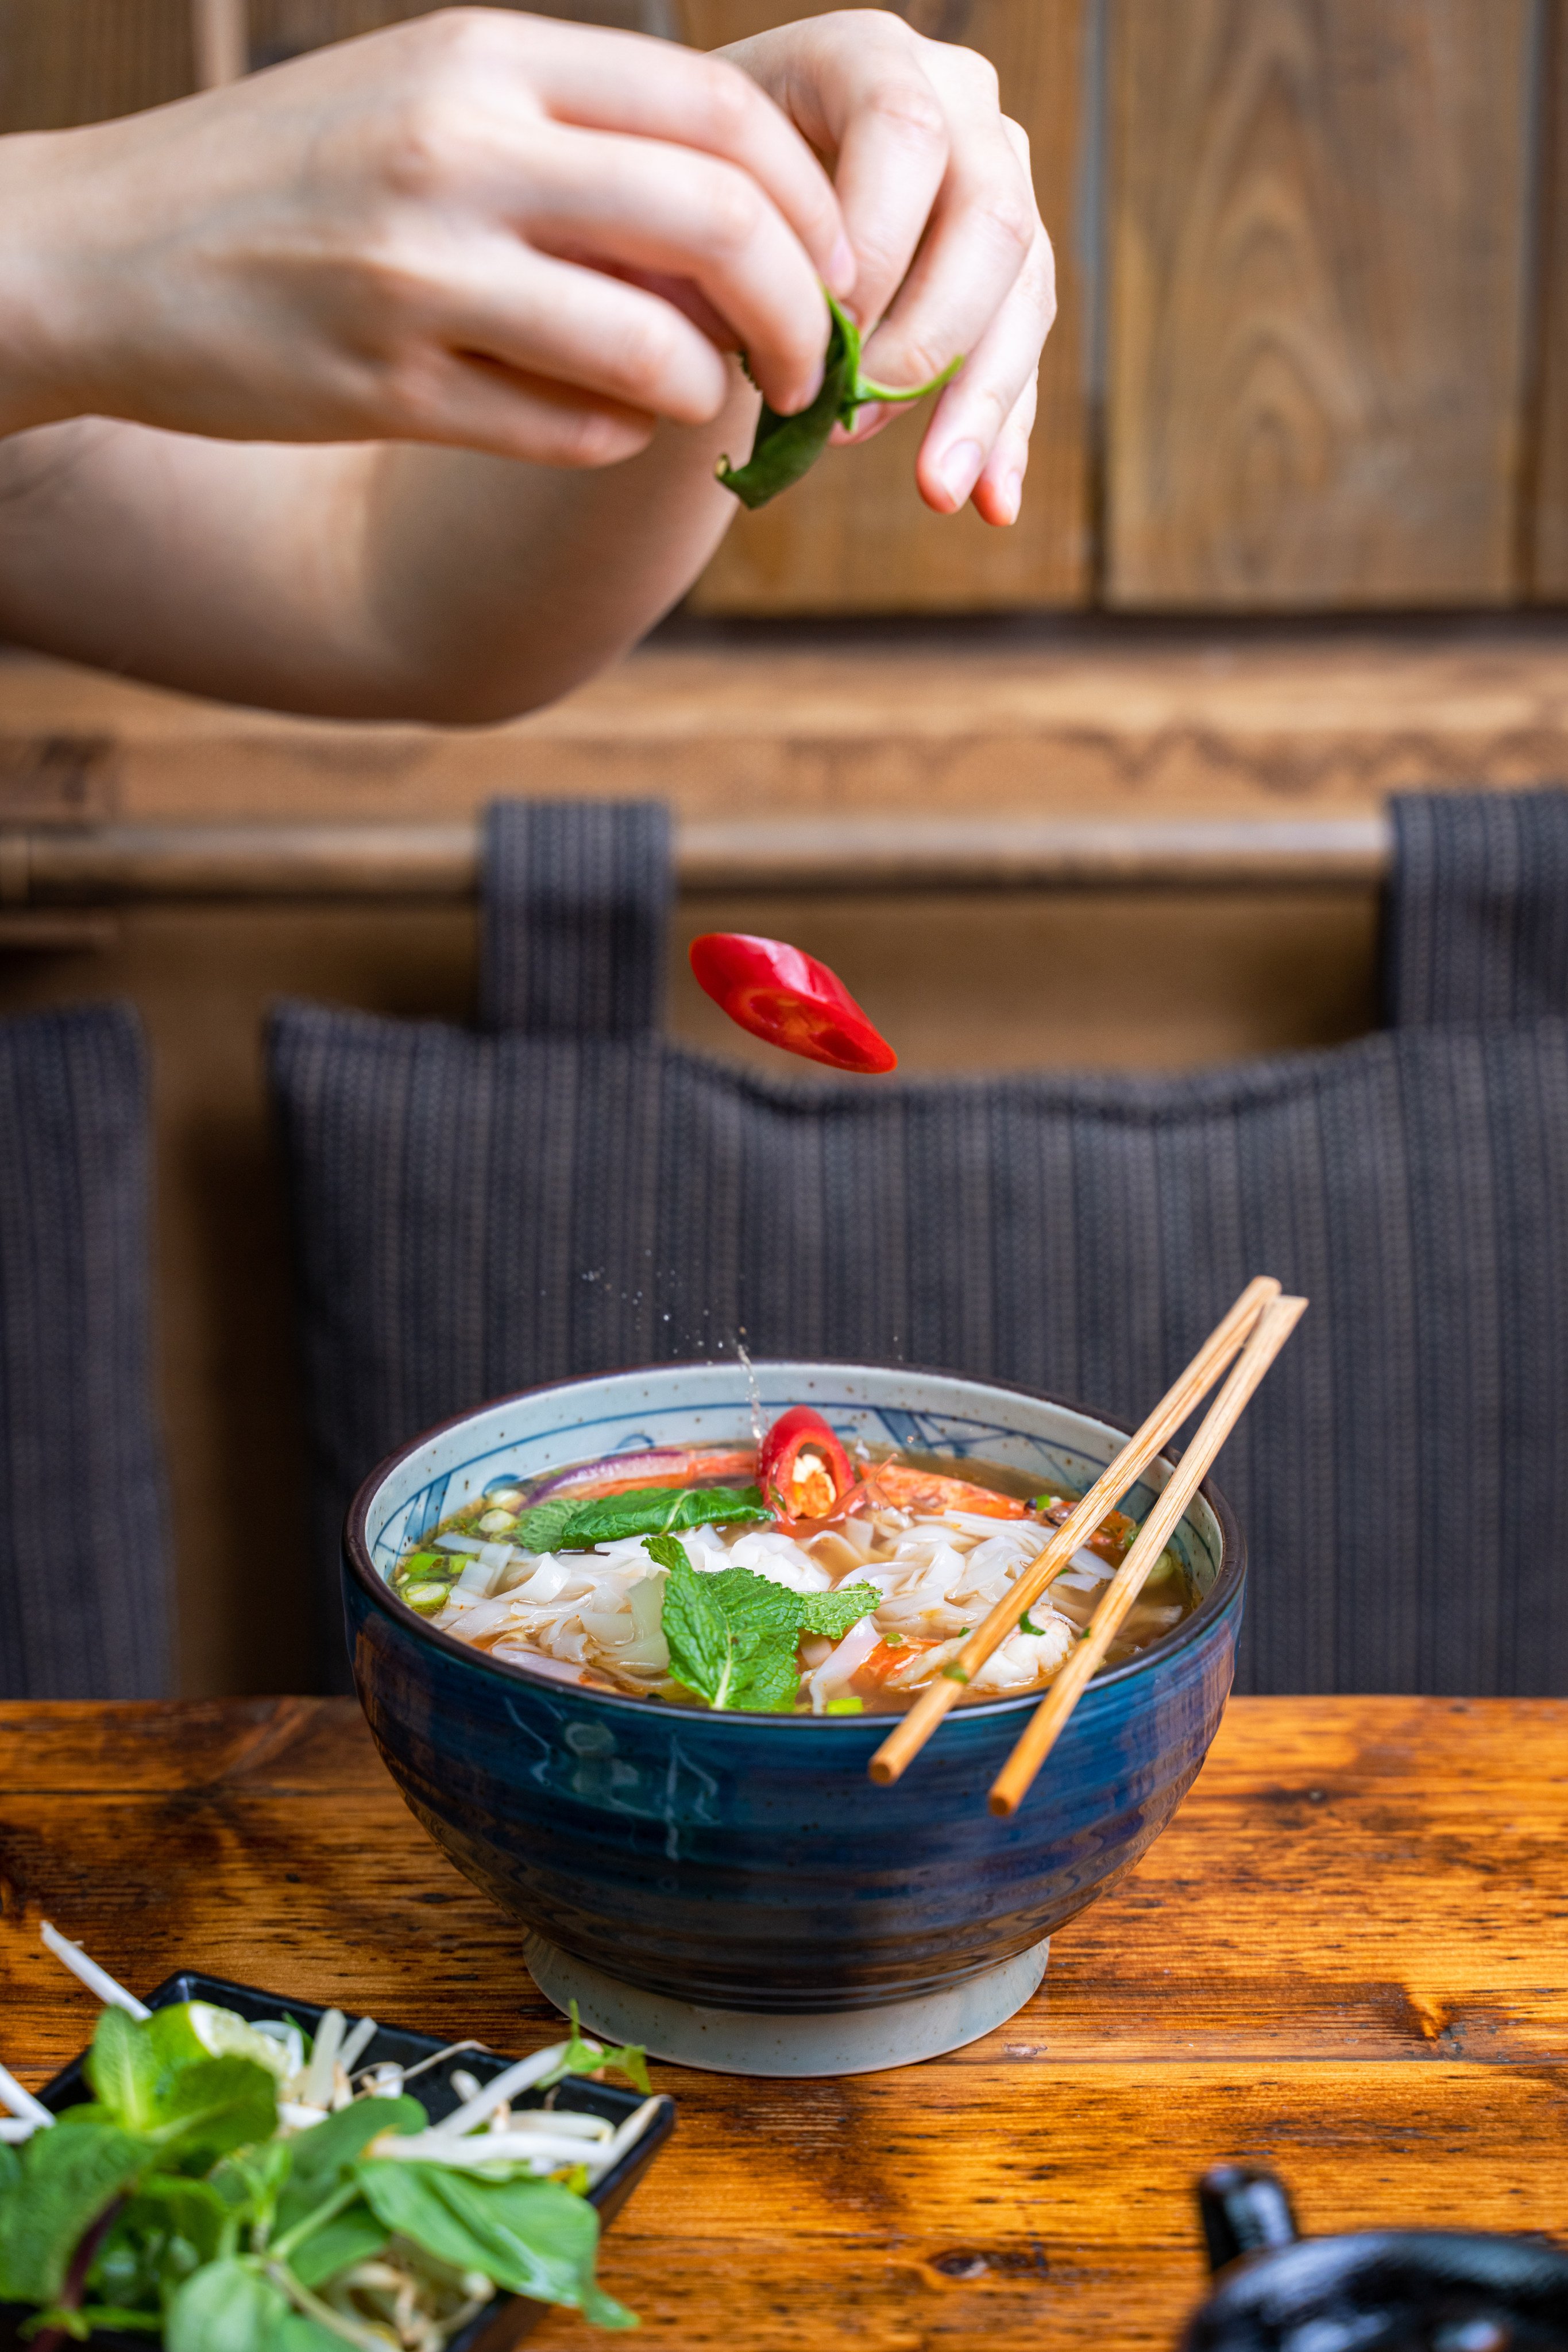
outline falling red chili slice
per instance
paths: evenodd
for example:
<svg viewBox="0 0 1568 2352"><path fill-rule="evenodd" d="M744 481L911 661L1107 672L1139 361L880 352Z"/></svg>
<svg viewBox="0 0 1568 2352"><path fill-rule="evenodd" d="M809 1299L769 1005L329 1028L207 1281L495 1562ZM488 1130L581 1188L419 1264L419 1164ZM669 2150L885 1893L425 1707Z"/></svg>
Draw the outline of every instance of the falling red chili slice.
<svg viewBox="0 0 1568 2352"><path fill-rule="evenodd" d="M811 1408L798 1407L786 1412L768 1429L757 1454L757 1479L765 1501L775 1510L793 1520L826 1518L856 1482L855 1473L843 1446L825 1420Z"/></svg>
<svg viewBox="0 0 1568 2352"><path fill-rule="evenodd" d="M831 969L787 942L747 935L715 933L696 939L690 950L691 967L700 986L739 1026L783 1050L842 1069L866 1074L883 1074L897 1067L897 1056Z"/></svg>

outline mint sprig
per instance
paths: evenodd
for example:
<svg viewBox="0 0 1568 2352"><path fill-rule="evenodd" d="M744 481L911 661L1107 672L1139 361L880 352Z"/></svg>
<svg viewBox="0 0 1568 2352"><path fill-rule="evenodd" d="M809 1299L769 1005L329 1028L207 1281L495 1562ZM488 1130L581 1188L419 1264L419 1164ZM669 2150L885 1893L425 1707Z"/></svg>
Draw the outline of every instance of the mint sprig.
<svg viewBox="0 0 1568 2352"><path fill-rule="evenodd" d="M670 1534L647 1537L644 1549L668 1573L661 1619L674 1680L716 1710L781 1712L792 1710L799 1689L798 1645L803 1633L821 1634L836 1641L879 1604L880 1594L870 1585L855 1585L816 1593L799 1594L741 1566L704 1573L694 1570L683 1545Z"/></svg>

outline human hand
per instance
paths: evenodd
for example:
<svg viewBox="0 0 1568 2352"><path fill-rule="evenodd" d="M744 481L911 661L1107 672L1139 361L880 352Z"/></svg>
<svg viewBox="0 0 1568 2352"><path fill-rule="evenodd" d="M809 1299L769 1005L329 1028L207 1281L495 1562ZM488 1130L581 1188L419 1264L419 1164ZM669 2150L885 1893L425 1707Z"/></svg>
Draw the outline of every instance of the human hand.
<svg viewBox="0 0 1568 2352"><path fill-rule="evenodd" d="M921 497L939 512L955 512L969 498L989 523L1010 524L1018 513L1036 407L1038 359L1056 310L1054 257L1033 195L1026 133L1001 113L995 71L976 52L923 37L885 9L861 8L823 16L742 41L716 54L735 62L769 91L831 170L858 272L845 304L868 332L865 372L888 385L924 383L963 352L966 363L935 404L915 468ZM864 410L850 439L864 439L891 419L888 409Z"/></svg>
<svg viewBox="0 0 1568 2352"><path fill-rule="evenodd" d="M0 431L94 413L212 437L265 441L437 441L566 467L611 465L647 445L659 419L700 425L720 416L736 384L723 345L744 347L754 379L777 410L803 407L818 386L829 323L820 285L847 292L856 270L831 184L798 131L736 65L643 37L475 7L447 11L302 58L228 89L105 125L0 141Z"/></svg>

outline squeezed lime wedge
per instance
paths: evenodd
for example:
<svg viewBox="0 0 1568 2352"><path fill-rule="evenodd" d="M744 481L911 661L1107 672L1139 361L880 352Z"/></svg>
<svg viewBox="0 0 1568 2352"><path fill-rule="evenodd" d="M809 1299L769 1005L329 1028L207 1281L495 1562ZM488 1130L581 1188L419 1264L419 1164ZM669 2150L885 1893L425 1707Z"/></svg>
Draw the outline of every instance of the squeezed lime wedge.
<svg viewBox="0 0 1568 2352"><path fill-rule="evenodd" d="M148 2024L148 2033L159 2058L167 2064L183 2065L205 2057L240 2056L262 2066L279 2082L290 2072L290 2053L282 2042L262 2033L236 2013L205 2001L195 2001L155 2011Z"/></svg>

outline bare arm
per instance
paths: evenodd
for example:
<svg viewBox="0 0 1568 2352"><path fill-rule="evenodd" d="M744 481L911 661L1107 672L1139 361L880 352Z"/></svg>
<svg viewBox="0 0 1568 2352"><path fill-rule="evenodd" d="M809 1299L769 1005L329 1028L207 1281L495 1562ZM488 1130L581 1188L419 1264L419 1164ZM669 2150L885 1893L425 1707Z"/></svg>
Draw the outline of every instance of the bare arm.
<svg viewBox="0 0 1568 2352"><path fill-rule="evenodd" d="M472 724L497 720L557 698L631 646L684 593L719 541L735 505L712 478L718 452L748 445L757 398L740 380L722 417L707 429L660 425L645 451L611 468L581 474L462 451L395 444L306 448L216 442L96 418L36 431L0 446L0 635L77 661L219 698L326 716Z"/></svg>
<svg viewBox="0 0 1568 2352"><path fill-rule="evenodd" d="M333 715L489 721L559 695L633 641L686 591L734 512L712 467L749 446L756 398L734 362L739 347L775 408L800 406L816 389L826 328L820 280L845 295L860 281L895 383L964 349L973 358L929 426L917 476L929 504L1012 520L1026 458L1037 352L1049 320L1049 251L984 62L921 39L881 12L847 12L741 46L734 64L626 37L486 10L458 10L325 51L227 91L94 130L0 142L0 632L42 648L211 695Z"/></svg>

